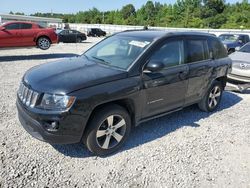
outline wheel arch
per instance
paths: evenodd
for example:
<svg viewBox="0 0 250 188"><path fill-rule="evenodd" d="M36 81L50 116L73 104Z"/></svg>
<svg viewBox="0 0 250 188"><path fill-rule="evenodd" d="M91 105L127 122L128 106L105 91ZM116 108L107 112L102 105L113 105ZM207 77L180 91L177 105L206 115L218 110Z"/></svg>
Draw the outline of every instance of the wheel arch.
<svg viewBox="0 0 250 188"><path fill-rule="evenodd" d="M96 113L105 107L109 106L116 105L123 107L128 113L130 115L132 127L134 127L136 123L136 120L135 115L136 117L135 110L135 105L132 99L120 99L118 100L112 101L100 104L95 107L94 108L90 114L85 127L84 132L85 132L88 127L89 123Z"/></svg>
<svg viewBox="0 0 250 188"><path fill-rule="evenodd" d="M227 76L222 76L217 78L214 80L221 82L223 89L225 89L227 81Z"/></svg>

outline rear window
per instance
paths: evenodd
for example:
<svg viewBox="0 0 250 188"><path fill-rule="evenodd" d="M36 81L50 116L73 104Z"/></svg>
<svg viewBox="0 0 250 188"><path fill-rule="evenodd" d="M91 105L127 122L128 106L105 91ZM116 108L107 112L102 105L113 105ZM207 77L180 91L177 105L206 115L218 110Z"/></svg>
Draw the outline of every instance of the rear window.
<svg viewBox="0 0 250 188"><path fill-rule="evenodd" d="M207 50L207 45L205 40L187 40L187 47L186 45L187 53L187 63L189 63L201 61L208 59Z"/></svg>
<svg viewBox="0 0 250 188"><path fill-rule="evenodd" d="M21 23L21 29L31 29L32 28L32 24Z"/></svg>
<svg viewBox="0 0 250 188"><path fill-rule="evenodd" d="M225 48L222 43L218 40L214 39L210 39L209 42L209 50L211 54L212 52L213 57L216 59L224 58L228 56L227 53L226 49Z"/></svg>

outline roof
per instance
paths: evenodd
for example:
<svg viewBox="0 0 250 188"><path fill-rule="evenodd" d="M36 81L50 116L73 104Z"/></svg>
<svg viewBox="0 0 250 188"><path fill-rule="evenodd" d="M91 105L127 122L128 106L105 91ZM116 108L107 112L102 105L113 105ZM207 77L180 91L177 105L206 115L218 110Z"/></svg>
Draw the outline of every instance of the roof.
<svg viewBox="0 0 250 188"><path fill-rule="evenodd" d="M154 39L160 38L168 35L169 36L180 36L184 35L201 36L210 36L214 37L214 35L208 33L202 32L188 32L190 31L184 32L176 32L178 31L172 32L161 30L131 30L129 31L125 31L117 34L117 35L124 36L128 36L141 38Z"/></svg>
<svg viewBox="0 0 250 188"><path fill-rule="evenodd" d="M56 18L52 18L40 17L30 16L20 15L4 14L0 14L0 17L3 19L8 19L22 21L33 21L37 22L41 21L45 22L58 23L62 23L62 19Z"/></svg>
<svg viewBox="0 0 250 188"><path fill-rule="evenodd" d="M237 34L233 33L235 34L230 33L226 34L227 33L219 35L222 36L236 36L234 35L243 36L250 36L247 34Z"/></svg>
<svg viewBox="0 0 250 188"><path fill-rule="evenodd" d="M10 21L8 22L7 22L3 25L7 24L16 23L23 23L34 24L38 25L36 23L28 21Z"/></svg>

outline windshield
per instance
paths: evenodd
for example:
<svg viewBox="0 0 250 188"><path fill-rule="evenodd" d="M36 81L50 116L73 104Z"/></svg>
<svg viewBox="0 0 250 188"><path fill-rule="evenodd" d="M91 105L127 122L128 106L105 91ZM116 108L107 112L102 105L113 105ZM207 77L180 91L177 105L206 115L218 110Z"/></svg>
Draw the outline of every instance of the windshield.
<svg viewBox="0 0 250 188"><path fill-rule="evenodd" d="M223 41L233 42L237 41L239 36L237 35L222 35L218 37Z"/></svg>
<svg viewBox="0 0 250 188"><path fill-rule="evenodd" d="M241 52L250 53L250 44L246 44L246 45L242 47L239 51Z"/></svg>
<svg viewBox="0 0 250 188"><path fill-rule="evenodd" d="M137 58L146 48L152 41L149 40L136 37L132 37L120 36L115 35L104 40L89 50L84 54L87 58L94 60L99 63L105 64L110 66L115 67L126 70Z"/></svg>

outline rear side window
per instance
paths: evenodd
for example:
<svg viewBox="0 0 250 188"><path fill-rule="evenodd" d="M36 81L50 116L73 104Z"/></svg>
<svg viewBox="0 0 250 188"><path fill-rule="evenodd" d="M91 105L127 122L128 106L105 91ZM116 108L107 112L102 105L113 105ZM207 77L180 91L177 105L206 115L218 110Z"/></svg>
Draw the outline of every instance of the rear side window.
<svg viewBox="0 0 250 188"><path fill-rule="evenodd" d="M227 52L225 48L221 42L220 41L213 38L211 39L210 39L208 43L209 43L209 48L210 54L212 53L213 58L218 59L223 58L228 56L227 53Z"/></svg>
<svg viewBox="0 0 250 188"><path fill-rule="evenodd" d="M204 40L187 40L186 48L187 52L186 51L187 57L187 63L189 63L201 61L208 59L207 50L207 42Z"/></svg>
<svg viewBox="0 0 250 188"><path fill-rule="evenodd" d="M32 24L30 24L22 23L21 25L21 29L31 29L32 28Z"/></svg>
<svg viewBox="0 0 250 188"><path fill-rule="evenodd" d="M20 29L20 24L18 23L11 23L13 24L9 24L5 26L6 30L15 30Z"/></svg>

